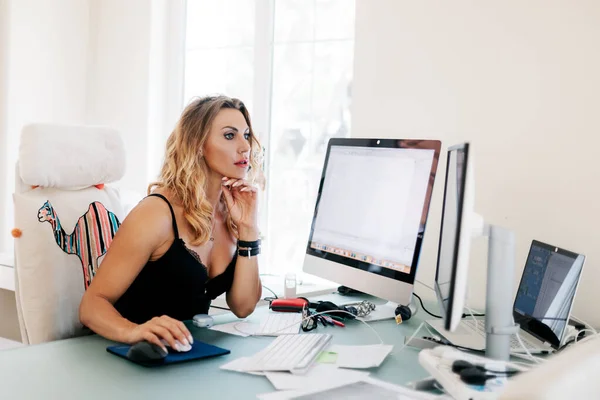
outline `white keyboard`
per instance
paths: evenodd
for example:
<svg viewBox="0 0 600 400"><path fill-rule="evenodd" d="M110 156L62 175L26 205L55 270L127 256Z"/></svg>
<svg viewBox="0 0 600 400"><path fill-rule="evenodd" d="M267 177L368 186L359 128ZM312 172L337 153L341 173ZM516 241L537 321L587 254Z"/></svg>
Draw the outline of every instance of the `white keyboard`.
<svg viewBox="0 0 600 400"><path fill-rule="evenodd" d="M302 320L302 313L282 312L269 312L265 318L261 322L257 332L253 335L274 336L294 334L298 335Z"/></svg>
<svg viewBox="0 0 600 400"><path fill-rule="evenodd" d="M467 328L472 330L485 338L486 334L485 329L485 320L478 320L477 325L473 319L466 319L461 320L460 324L462 324ZM510 347L512 352L523 352L523 348L516 337L517 336L511 336L510 343ZM529 351L536 351L540 349L540 346L537 346L523 338L521 334L521 339Z"/></svg>
<svg viewBox="0 0 600 400"><path fill-rule="evenodd" d="M303 374L309 369L318 355L328 344L332 336L329 334L312 334L283 335L276 338L264 349L250 358L245 369L248 371L291 371L292 373Z"/></svg>

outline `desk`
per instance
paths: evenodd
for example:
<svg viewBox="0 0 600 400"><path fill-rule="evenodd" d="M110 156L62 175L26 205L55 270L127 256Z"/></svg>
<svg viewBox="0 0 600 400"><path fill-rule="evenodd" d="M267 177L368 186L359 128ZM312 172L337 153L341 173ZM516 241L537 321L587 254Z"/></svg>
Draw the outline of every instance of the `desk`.
<svg viewBox="0 0 600 400"><path fill-rule="evenodd" d="M265 337L252 337L244 338L210 330L196 328L187 323L195 339L232 350L230 355L165 367L144 368L105 352L106 347L114 343L95 335L0 351L0 399L120 399L124 398L163 399L169 398L204 399L256 399L256 394L275 391L273 387L265 377L221 370L219 366L243 356L250 356L267 346L273 338ZM370 324L387 344L395 344L394 349L379 368L369 370L372 376L391 383L402 384L430 376L418 363L418 350L408 347L398 353L405 336L410 336L427 315L420 311L414 318L398 326L393 320L378 321ZM349 321L345 328L336 327L318 328L317 332L333 333L333 344L373 344L378 342L371 330L359 321ZM260 306L247 320L256 324L269 309ZM319 297L342 304L354 301L357 297L340 297L336 295ZM236 320L232 313L215 316L215 323L224 323Z"/></svg>

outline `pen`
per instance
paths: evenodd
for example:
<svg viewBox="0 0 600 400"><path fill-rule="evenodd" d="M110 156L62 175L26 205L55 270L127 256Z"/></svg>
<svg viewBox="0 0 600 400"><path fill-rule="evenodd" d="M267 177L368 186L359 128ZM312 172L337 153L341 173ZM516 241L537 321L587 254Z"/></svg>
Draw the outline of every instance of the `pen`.
<svg viewBox="0 0 600 400"><path fill-rule="evenodd" d="M346 326L345 325L345 324L341 322L334 319L332 319L332 322L336 325L342 327Z"/></svg>

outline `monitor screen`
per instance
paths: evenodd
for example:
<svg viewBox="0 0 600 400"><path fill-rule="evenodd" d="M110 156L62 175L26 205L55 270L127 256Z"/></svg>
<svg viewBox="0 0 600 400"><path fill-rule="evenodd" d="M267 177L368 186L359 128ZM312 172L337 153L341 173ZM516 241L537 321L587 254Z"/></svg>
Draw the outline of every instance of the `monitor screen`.
<svg viewBox="0 0 600 400"><path fill-rule="evenodd" d="M329 144L307 248L308 254L394 279L412 283L420 253L439 155L439 142L426 140L356 139L332 139Z"/></svg>
<svg viewBox="0 0 600 400"><path fill-rule="evenodd" d="M448 317L448 312L452 307L455 278L459 244L462 216L466 176L466 160L468 152L468 144L451 148L448 152L444 199L442 209L441 229L435 283L442 308L444 316Z"/></svg>
<svg viewBox="0 0 600 400"><path fill-rule="evenodd" d="M523 329L556 346L560 345L569 316L584 263L584 256L537 241L533 241L529 252L520 283L514 305L514 314L515 320Z"/></svg>

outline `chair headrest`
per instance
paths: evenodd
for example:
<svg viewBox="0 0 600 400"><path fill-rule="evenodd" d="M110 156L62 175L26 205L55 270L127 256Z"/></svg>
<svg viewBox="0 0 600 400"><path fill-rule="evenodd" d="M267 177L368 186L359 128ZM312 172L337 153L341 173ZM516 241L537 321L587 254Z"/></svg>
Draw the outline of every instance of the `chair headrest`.
<svg viewBox="0 0 600 400"><path fill-rule="evenodd" d="M21 180L27 185L36 186L62 188L84 187L117 181L122 178L125 172L126 161L124 144L119 132L114 129L104 127L50 124L31 124L24 127L22 131L19 152L19 172Z"/></svg>

